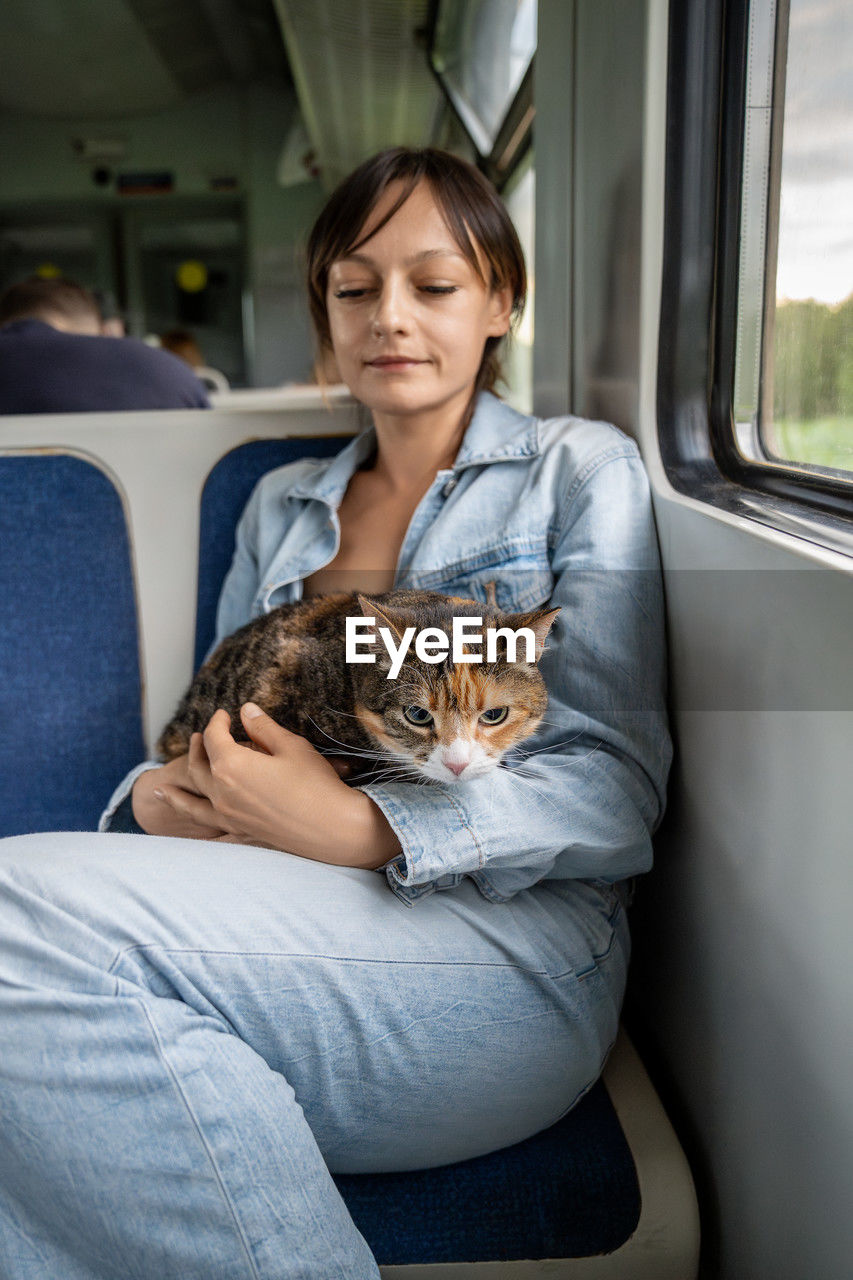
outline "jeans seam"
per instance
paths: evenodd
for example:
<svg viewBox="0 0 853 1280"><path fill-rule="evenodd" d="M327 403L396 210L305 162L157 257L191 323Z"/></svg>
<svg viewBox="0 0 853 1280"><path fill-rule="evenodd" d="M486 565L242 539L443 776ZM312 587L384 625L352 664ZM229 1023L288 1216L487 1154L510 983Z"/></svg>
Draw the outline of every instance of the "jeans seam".
<svg viewBox="0 0 853 1280"><path fill-rule="evenodd" d="M226 1187L214 1153L203 1131L193 1108L174 1070L167 1057L158 1032L143 999L135 997L150 1028L159 1057L169 1075L201 1142L208 1159L223 1198L227 1205L246 1257L253 1280L260 1280L260 1275L253 1258L241 1223L236 1208Z"/></svg>
<svg viewBox="0 0 853 1280"><path fill-rule="evenodd" d="M478 967L485 968L513 969L536 976L551 977L547 970L519 964L493 961L476 961L470 960L458 961L421 958L412 960L335 955L328 953L271 951L249 951L203 948L184 948L170 947L157 943L140 943L123 948L116 956L108 972L114 977L113 971L122 960L134 953L156 951L171 955L257 957L270 956L284 959L329 960L341 963L379 965L399 965L404 966L466 968Z"/></svg>
<svg viewBox="0 0 853 1280"><path fill-rule="evenodd" d="M556 1124L572 1111L583 1097L590 1092L601 1079L603 1067L594 1076L590 1082L579 1090L566 1109L550 1123ZM603 1057L603 1062L606 1063L607 1059L612 1051L616 1040L610 1041L610 1043Z"/></svg>
<svg viewBox="0 0 853 1280"><path fill-rule="evenodd" d="M592 964L582 970L570 969L553 976L554 981L567 977L573 977L580 982L594 974L599 968L602 962L609 958L617 939L616 918L622 909L621 904L617 904L615 908L606 919L612 930L609 943L603 951L592 956Z"/></svg>

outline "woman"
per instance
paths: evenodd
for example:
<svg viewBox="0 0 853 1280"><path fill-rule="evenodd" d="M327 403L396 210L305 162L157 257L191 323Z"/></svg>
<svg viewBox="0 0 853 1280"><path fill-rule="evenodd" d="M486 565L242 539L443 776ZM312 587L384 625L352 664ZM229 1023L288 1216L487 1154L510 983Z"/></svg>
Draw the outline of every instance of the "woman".
<svg viewBox="0 0 853 1280"><path fill-rule="evenodd" d="M660 817L669 753L663 709L663 636L659 577L647 487L636 447L612 427L570 419L537 423L495 399L496 349L524 302L524 267L515 234L499 200L476 170L443 152L392 150L362 165L331 198L309 242L309 289L319 339L374 422L333 461L295 463L264 478L244 513L217 623L222 636L261 610L308 593L405 585L480 597L495 581L500 605L520 611L550 600L562 608L540 666L549 688L549 711L535 738L484 786L432 787L397 781L349 787L326 758L249 705L240 714L259 752L233 742L225 713L217 713L183 760L141 767L112 801L111 812L131 788L135 820L157 840L111 834L22 837L6 841L0 864L8 869L0 993L5 1024L0 1234L12 1277L369 1277L379 1274L327 1172L427 1168L506 1146L554 1122L595 1082L616 1032L629 946L624 914L625 881L650 865L650 834Z"/></svg>

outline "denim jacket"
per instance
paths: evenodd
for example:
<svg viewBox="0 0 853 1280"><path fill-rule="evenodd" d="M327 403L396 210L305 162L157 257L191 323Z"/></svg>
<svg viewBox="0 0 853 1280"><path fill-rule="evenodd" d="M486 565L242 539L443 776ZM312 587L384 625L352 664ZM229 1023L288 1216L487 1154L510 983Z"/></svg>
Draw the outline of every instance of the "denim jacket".
<svg viewBox="0 0 853 1280"><path fill-rule="evenodd" d="M481 396L452 468L440 470L412 516L400 550L394 584L487 600L488 583L494 583L498 607L515 613L550 603L561 607L539 665L550 695L541 727L487 777L452 786L401 781L364 783L360 788L376 802L399 837L402 851L385 869L391 887L405 900L455 885L468 874L487 897L499 902L546 877L598 879L613 883L650 868L652 832L661 818L671 751L665 715L664 627L660 569L647 480L636 445L614 426L569 417L545 420L524 416L486 392ZM303 459L271 472L258 483L238 526L235 555L220 598L217 641L263 611L301 597L303 578L332 561L341 540L337 511L351 476L376 448L373 426L364 430L332 460Z"/></svg>

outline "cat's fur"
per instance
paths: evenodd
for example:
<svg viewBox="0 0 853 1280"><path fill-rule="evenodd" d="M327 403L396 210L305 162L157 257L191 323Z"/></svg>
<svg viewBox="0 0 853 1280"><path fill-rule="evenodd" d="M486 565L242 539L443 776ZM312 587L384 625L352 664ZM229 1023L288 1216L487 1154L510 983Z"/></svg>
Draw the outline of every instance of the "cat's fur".
<svg viewBox="0 0 853 1280"><path fill-rule="evenodd" d="M242 703L252 700L283 726L305 737L326 754L346 756L356 772L395 765L398 775L454 783L488 773L509 750L534 732L547 706L547 692L537 665L549 629L559 610L543 608L527 614L507 614L491 604L424 591L400 589L369 597L353 592L312 597L279 607L255 619L224 640L200 670L160 740L159 750L168 761L188 751L191 732L202 730L220 706L230 712L233 737L246 740L238 712ZM376 664L345 662L345 617L372 617L395 633L395 645L407 626L439 628L450 640L453 616L480 616L484 627L532 628L536 636L536 661L527 664L522 643L515 662L508 662L505 643L499 637L496 663L486 663L484 646L471 651L483 653L482 663L422 662L411 646L397 678L386 679L391 663L385 646L376 638ZM404 716L405 707L425 708L433 717L432 724L417 727ZM479 719L485 710L508 707L508 715L492 727Z"/></svg>

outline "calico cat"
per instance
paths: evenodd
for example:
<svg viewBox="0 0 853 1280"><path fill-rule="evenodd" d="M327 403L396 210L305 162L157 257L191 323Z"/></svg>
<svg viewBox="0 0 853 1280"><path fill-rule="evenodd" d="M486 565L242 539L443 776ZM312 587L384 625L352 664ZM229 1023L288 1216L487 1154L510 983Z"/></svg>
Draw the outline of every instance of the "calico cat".
<svg viewBox="0 0 853 1280"><path fill-rule="evenodd" d="M188 751L191 732L202 730L218 707L230 713L234 738L247 740L237 711L244 702L252 700L281 725L304 736L325 754L348 756L354 775L384 770L399 776L454 784L489 773L508 751L534 732L547 706L547 692L537 664L558 609L542 608L526 614L507 614L492 604L425 591L398 589L371 597L355 592L322 595L279 606L226 638L202 666L157 746L168 761ZM535 660L526 663L523 639L510 662L504 637L496 636L495 662L487 662L485 642L466 651L483 655L481 663L453 663L452 650L439 662L423 661L410 646L394 679L391 655L375 631L386 625L397 649L408 627L437 629L452 642L453 617L482 617L482 628L531 628L535 637ZM346 617L359 618L361 653L375 654L376 661L346 662ZM376 618L373 629L363 619Z"/></svg>

